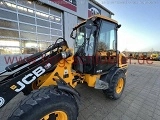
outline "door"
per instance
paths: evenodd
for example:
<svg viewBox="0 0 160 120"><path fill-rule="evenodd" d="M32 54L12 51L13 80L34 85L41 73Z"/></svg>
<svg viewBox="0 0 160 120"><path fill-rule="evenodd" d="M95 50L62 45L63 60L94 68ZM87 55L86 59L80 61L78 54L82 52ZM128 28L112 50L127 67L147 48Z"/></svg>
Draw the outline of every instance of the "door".
<svg viewBox="0 0 160 120"><path fill-rule="evenodd" d="M96 73L101 73L102 71L102 73L107 71L111 68L117 64L117 49L116 45L117 41L116 32L117 34L116 24L106 21L102 21L100 30L99 35L97 42L96 59L96 64L97 62L96 69Z"/></svg>

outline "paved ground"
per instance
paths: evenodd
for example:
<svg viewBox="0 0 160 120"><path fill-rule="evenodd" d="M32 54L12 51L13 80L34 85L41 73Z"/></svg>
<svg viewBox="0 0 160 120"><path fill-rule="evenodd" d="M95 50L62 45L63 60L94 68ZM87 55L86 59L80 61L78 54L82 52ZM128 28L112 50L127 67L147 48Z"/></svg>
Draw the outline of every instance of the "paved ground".
<svg viewBox="0 0 160 120"><path fill-rule="evenodd" d="M126 86L124 92L122 96L119 100L113 101L106 98L101 91L92 89L93 88L89 88L85 85L81 85L77 87L82 96L81 101L82 101L80 109L79 120L160 120L160 62L155 62L155 63L151 65L147 65L131 64L129 66L127 80ZM24 97L21 93L0 111L0 120L6 120L8 115L16 105Z"/></svg>

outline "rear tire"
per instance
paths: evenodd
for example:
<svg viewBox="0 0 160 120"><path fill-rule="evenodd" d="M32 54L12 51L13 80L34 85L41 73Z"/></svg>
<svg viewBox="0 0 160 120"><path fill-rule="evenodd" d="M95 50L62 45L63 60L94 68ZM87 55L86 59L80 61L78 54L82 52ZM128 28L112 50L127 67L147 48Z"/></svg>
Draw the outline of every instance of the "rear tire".
<svg viewBox="0 0 160 120"><path fill-rule="evenodd" d="M126 74L125 76L124 72L120 71L118 71L114 76L112 80L109 85L109 89L105 90L103 90L104 94L110 99L112 99L116 100L120 98L123 92L125 86L126 80Z"/></svg>
<svg viewBox="0 0 160 120"><path fill-rule="evenodd" d="M78 107L75 98L70 94L66 92L60 90L56 87L50 86L51 87L46 87L32 92L27 98L22 101L18 107L17 107L9 118L8 120L47 120L56 120L57 116L59 120L77 120L78 114Z"/></svg>

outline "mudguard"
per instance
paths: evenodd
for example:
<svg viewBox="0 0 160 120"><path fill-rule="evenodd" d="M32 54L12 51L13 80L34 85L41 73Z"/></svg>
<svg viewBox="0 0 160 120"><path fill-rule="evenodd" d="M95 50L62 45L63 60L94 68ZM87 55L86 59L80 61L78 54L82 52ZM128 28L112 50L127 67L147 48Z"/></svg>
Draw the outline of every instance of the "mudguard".
<svg viewBox="0 0 160 120"><path fill-rule="evenodd" d="M112 80L115 74L120 71L124 72L124 75L127 71L127 68L126 68L115 67L111 68L107 74L101 75L100 80L107 82L109 85Z"/></svg>

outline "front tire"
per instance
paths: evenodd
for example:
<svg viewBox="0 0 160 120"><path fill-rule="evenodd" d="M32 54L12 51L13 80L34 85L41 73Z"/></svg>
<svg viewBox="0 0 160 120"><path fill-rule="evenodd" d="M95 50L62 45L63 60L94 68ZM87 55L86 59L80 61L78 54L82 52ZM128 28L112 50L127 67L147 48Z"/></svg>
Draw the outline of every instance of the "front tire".
<svg viewBox="0 0 160 120"><path fill-rule="evenodd" d="M116 100L120 98L123 92L125 86L126 80L126 75L121 70L119 71L115 74L113 78L110 82L109 87L109 89L105 90L103 90L104 93L108 98Z"/></svg>
<svg viewBox="0 0 160 120"><path fill-rule="evenodd" d="M8 120L58 120L77 120L78 114L78 107L75 98L70 94L66 92L60 90L56 87L50 86L51 87L46 87L35 91L29 95L26 99L24 99L9 118Z"/></svg>

